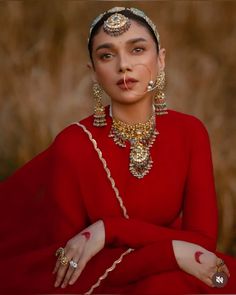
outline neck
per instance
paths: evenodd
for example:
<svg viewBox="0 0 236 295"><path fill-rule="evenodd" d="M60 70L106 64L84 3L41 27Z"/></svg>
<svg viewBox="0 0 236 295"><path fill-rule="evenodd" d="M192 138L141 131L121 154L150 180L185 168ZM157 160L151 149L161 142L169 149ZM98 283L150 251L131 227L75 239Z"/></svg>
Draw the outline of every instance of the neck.
<svg viewBox="0 0 236 295"><path fill-rule="evenodd" d="M145 123L149 120L153 113L153 105L152 100L148 100L141 101L137 103L133 104L121 104L113 101L111 107L112 112L112 116L117 119L129 124L144 123Z"/></svg>

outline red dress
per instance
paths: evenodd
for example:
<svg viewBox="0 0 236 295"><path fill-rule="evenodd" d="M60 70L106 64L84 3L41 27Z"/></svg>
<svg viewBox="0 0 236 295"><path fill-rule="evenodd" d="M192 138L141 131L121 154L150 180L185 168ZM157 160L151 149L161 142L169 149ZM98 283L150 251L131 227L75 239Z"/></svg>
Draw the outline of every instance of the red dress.
<svg viewBox="0 0 236 295"><path fill-rule="evenodd" d="M141 179L135 178L129 171L129 143L126 148L118 147L108 135L111 127L111 118L107 116L108 126L101 128L93 127L93 117L89 117L76 124L72 124L61 132L50 147L32 160L4 182L0 184L1 211L2 221L0 227L1 240L0 249L0 262L1 276L0 293L30 294L37 293L79 293L83 294L87 292L108 294L145 294L236 293L236 259L217 252L227 265L231 274L228 284L223 288L210 288L196 278L179 269L172 248L172 240L181 240L196 243L215 253L217 237L217 211L210 146L207 131L199 120L192 116L169 110L169 114L155 117L159 133L151 150L153 166L148 175ZM103 219L105 225L106 241L104 249L91 259L75 284L64 289L54 288L55 277L51 274L55 263L54 253L59 246L64 246L69 239L98 219ZM129 247L135 250L127 253ZM99 285L94 287L100 277ZM112 266L112 271L106 272Z"/></svg>

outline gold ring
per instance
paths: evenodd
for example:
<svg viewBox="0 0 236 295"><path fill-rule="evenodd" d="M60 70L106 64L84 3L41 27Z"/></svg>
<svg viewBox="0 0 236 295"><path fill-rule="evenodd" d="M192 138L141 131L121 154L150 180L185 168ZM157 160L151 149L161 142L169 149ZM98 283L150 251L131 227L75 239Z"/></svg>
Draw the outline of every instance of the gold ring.
<svg viewBox="0 0 236 295"><path fill-rule="evenodd" d="M61 248L58 248L55 254L57 256L59 256L59 258L58 258L61 265L66 266L69 262L69 260L65 254L65 251L63 247L59 247Z"/></svg>
<svg viewBox="0 0 236 295"><path fill-rule="evenodd" d="M69 260L65 255L63 257L59 257L60 264L64 266L66 266L68 264Z"/></svg>
<svg viewBox="0 0 236 295"><path fill-rule="evenodd" d="M216 267L221 267L226 263L221 259L220 263L216 265L218 266Z"/></svg>
<svg viewBox="0 0 236 295"><path fill-rule="evenodd" d="M65 255L65 251L63 247L59 247L61 248L58 248L55 254L55 256L57 256L61 257Z"/></svg>
<svg viewBox="0 0 236 295"><path fill-rule="evenodd" d="M216 266L217 267L217 271L218 273L221 269L225 264L225 263L221 258L220 261Z"/></svg>

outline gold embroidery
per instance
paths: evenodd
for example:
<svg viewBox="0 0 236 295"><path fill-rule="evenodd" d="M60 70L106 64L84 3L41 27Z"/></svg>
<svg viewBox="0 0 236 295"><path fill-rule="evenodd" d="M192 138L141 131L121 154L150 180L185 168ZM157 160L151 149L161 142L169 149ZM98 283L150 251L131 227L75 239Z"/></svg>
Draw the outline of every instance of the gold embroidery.
<svg viewBox="0 0 236 295"><path fill-rule="evenodd" d="M97 282L91 287L89 291L84 294L84 295L88 295L92 294L93 290L98 287L99 287L99 284L100 286L102 280L103 280L108 276L109 272L113 271L116 268L117 264L121 263L123 259L123 257L132 252L133 251L135 250L130 248L128 250L121 254L120 258L115 261L114 262L110 268L106 269L105 273L100 277L99 278Z"/></svg>
<svg viewBox="0 0 236 295"><path fill-rule="evenodd" d="M123 212L123 214L125 218L129 218L128 213L127 215L127 210L124 205L123 201L116 186L115 182L111 175L111 173L108 167L107 166L106 160L103 157L101 150L98 148L97 143L95 139L93 139L91 132L83 125L79 123L74 123L81 127L88 136L90 140L93 144L94 148L98 154L99 158L100 159L107 174L107 176L110 182L115 193L116 197Z"/></svg>
<svg viewBox="0 0 236 295"><path fill-rule="evenodd" d="M98 155L100 159L107 174L107 176L111 183L113 189L115 193L116 197L123 212L124 217L129 220L129 216L128 216L126 207L125 207L122 199L117 188L114 180L111 175L111 173L107 165L106 161L103 157L101 150L98 148L96 140L93 138L91 132L83 125L77 122L75 124L82 128L83 130L88 136L94 147L94 148ZM100 276L96 283L83 295L88 295L92 294L93 290L98 287L100 286L102 280L103 280L108 276L109 272L113 271L119 263L121 263L123 259L123 257L135 250L131 248L129 248L129 249L122 253L120 257L116 260L113 262L112 266L107 269L106 270L102 276Z"/></svg>

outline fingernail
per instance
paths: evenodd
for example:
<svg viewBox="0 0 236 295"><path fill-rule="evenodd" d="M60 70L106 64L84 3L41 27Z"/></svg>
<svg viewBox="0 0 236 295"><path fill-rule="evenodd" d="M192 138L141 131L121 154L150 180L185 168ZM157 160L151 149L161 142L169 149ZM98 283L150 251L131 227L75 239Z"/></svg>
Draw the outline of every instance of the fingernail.
<svg viewBox="0 0 236 295"><path fill-rule="evenodd" d="M59 282L56 281L54 285L54 287L58 287L59 286Z"/></svg>
<svg viewBox="0 0 236 295"><path fill-rule="evenodd" d="M73 285L73 281L69 281L69 285Z"/></svg>
<svg viewBox="0 0 236 295"><path fill-rule="evenodd" d="M65 288L66 286L67 285L63 283L61 287L61 288Z"/></svg>

